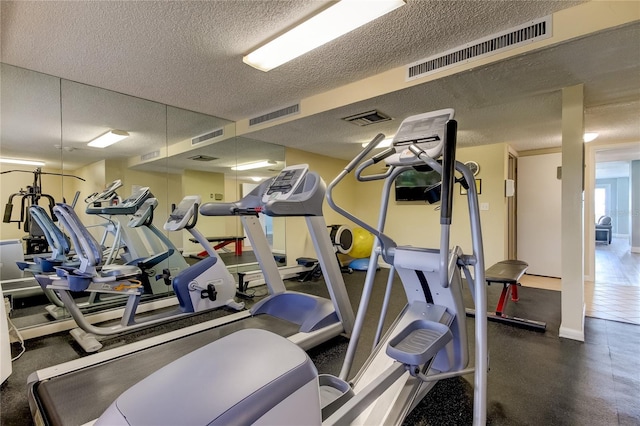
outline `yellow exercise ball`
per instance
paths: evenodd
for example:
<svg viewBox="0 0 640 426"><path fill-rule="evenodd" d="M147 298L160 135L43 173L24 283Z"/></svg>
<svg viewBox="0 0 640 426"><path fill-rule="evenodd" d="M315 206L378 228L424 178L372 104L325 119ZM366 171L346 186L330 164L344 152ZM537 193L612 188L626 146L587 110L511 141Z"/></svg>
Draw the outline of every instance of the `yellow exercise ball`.
<svg viewBox="0 0 640 426"><path fill-rule="evenodd" d="M353 239L353 246L351 250L348 255L353 258L366 258L370 256L373 247L374 239L374 235L362 228L357 227L352 229Z"/></svg>

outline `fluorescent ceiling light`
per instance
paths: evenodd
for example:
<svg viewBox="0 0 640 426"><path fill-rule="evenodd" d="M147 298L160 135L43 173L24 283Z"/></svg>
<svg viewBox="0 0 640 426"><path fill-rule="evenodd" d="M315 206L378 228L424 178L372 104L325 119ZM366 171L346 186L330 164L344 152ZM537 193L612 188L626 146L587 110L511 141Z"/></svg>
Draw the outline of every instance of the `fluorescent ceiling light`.
<svg viewBox="0 0 640 426"><path fill-rule="evenodd" d="M586 143L590 142L596 139L599 135L600 134L593 132L595 133L585 133L583 137L583 141Z"/></svg>
<svg viewBox="0 0 640 426"><path fill-rule="evenodd" d="M383 139L381 142L379 142L374 149L385 148L390 147L393 139L393 137ZM371 141L363 143L362 142L362 146L363 148L367 146L370 142Z"/></svg>
<svg viewBox="0 0 640 426"><path fill-rule="evenodd" d="M264 167L271 166L276 164L274 161L262 160L261 161L249 163L238 165L231 167L232 170L241 171L259 168Z"/></svg>
<svg viewBox="0 0 640 426"><path fill-rule="evenodd" d="M45 164L46 163L40 161L24 160L18 159L0 158L0 163L17 164L23 165L44 166Z"/></svg>
<svg viewBox="0 0 640 426"><path fill-rule="evenodd" d="M404 0L342 0L256 50L243 57L243 62L253 67L266 72L310 51L392 11L405 4Z"/></svg>
<svg viewBox="0 0 640 426"><path fill-rule="evenodd" d="M259 182L264 179L260 177L251 177L250 179L255 182Z"/></svg>
<svg viewBox="0 0 640 426"><path fill-rule="evenodd" d="M88 146L100 148L104 148L113 144L119 141L128 137L129 133L125 131L119 130L111 130L106 133L96 138L87 144Z"/></svg>

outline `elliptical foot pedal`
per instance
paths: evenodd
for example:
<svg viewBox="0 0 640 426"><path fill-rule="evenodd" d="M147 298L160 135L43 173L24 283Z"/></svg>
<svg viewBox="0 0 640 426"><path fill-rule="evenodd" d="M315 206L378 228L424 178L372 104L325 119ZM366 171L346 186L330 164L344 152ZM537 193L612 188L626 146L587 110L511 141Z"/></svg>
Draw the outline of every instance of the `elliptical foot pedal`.
<svg viewBox="0 0 640 426"><path fill-rule="evenodd" d="M320 395L322 418L324 420L330 416L348 400L356 394L347 382L337 377L325 374L318 375Z"/></svg>
<svg viewBox="0 0 640 426"><path fill-rule="evenodd" d="M432 358L454 338L448 326L438 322L423 320L416 320L411 323L390 341L386 350L387 355L396 360L404 364L414 366L422 365L428 362Z"/></svg>

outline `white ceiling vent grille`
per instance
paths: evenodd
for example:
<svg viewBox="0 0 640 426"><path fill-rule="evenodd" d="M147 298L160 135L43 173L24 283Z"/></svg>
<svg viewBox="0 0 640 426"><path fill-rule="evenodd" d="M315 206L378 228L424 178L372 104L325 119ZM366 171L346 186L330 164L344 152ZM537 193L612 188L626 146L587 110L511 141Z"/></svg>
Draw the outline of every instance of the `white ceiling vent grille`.
<svg viewBox="0 0 640 426"><path fill-rule="evenodd" d="M547 16L516 27L466 44L462 46L428 58L407 65L406 81L410 81L430 74L491 55L538 41L551 37L552 33L552 16Z"/></svg>
<svg viewBox="0 0 640 426"><path fill-rule="evenodd" d="M373 124L392 120L393 119L389 116L376 110L369 111L357 114L342 118L342 120L355 124L359 126L365 126Z"/></svg>
<svg viewBox="0 0 640 426"><path fill-rule="evenodd" d="M224 133L224 128L220 128L199 136L191 139L191 146L196 145L202 143L209 140L223 135Z"/></svg>
<svg viewBox="0 0 640 426"><path fill-rule="evenodd" d="M156 151L151 152L141 155L141 161L146 161L151 159L156 158L160 156L160 150L156 150Z"/></svg>
<svg viewBox="0 0 640 426"><path fill-rule="evenodd" d="M298 102L296 104L274 111L249 119L249 126L253 126L256 125L281 118L287 116L297 114L300 112L300 106Z"/></svg>

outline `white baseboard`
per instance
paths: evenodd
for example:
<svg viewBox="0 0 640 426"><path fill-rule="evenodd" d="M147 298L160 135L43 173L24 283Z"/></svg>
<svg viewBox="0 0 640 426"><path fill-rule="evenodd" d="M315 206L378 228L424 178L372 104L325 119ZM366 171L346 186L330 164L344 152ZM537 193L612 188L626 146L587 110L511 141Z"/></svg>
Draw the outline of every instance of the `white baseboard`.
<svg viewBox="0 0 640 426"><path fill-rule="evenodd" d="M581 329L575 329L567 327L561 325L559 331L559 337L564 338L570 339L578 341L583 342L585 341L584 332L584 326L586 311L586 305L583 305L582 319L581 324Z"/></svg>
<svg viewBox="0 0 640 426"><path fill-rule="evenodd" d="M584 342L584 328L583 330L579 330L568 328L561 326L559 330L559 337L564 338L570 339L578 341Z"/></svg>
<svg viewBox="0 0 640 426"><path fill-rule="evenodd" d="M631 247L630 251L633 253L640 253L640 247Z"/></svg>

